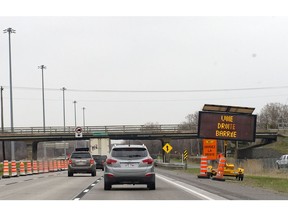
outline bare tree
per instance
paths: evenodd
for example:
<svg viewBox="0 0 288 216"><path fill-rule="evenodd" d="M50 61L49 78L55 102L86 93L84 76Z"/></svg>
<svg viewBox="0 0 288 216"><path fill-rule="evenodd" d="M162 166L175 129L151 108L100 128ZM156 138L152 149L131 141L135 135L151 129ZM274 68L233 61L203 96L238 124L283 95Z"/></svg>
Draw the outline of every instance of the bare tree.
<svg viewBox="0 0 288 216"><path fill-rule="evenodd" d="M288 117L288 106L278 103L269 103L262 108L260 113L257 118L257 126L258 128L267 129L267 128L272 129L277 129L279 124L286 123L287 125Z"/></svg>
<svg viewBox="0 0 288 216"><path fill-rule="evenodd" d="M185 117L186 121L182 122L181 125L181 129L188 129L192 130L195 129L198 124L198 120L199 112L197 111L193 114L189 114Z"/></svg>

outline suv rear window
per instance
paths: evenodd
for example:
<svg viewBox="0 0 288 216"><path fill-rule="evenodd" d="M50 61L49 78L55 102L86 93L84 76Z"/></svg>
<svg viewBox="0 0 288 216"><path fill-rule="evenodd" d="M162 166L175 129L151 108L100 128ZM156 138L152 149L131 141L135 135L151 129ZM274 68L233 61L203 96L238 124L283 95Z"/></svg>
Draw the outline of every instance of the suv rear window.
<svg viewBox="0 0 288 216"><path fill-rule="evenodd" d="M73 153L71 156L71 158L91 158L91 155L88 153Z"/></svg>
<svg viewBox="0 0 288 216"><path fill-rule="evenodd" d="M146 149L144 148L114 148L111 155L113 157L146 157L148 154Z"/></svg>

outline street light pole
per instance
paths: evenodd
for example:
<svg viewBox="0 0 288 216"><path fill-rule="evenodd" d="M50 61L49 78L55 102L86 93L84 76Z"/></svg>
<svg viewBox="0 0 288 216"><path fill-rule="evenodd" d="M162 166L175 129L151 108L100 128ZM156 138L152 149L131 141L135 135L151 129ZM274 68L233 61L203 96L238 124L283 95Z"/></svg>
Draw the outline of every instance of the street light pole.
<svg viewBox="0 0 288 216"><path fill-rule="evenodd" d="M4 88L1 86L1 130L3 134L4 130L4 117L3 102L3 92ZM5 156L5 143L6 142L2 141L2 149L3 161L4 161L6 157Z"/></svg>
<svg viewBox="0 0 288 216"><path fill-rule="evenodd" d="M11 53L11 33L16 33L16 31L15 30L11 28L8 28L2 31L5 33L8 33L9 41L9 67L10 83L10 111L11 117L10 115L11 119L11 132L14 132L13 114L13 102L12 85L12 70Z"/></svg>
<svg viewBox="0 0 288 216"><path fill-rule="evenodd" d="M14 128L13 113L13 102L12 85L12 71L11 54L11 33L16 33L16 31L15 30L11 28L8 28L2 31L5 33L8 33L9 43L9 67L10 85L10 109L11 127L11 132L14 132ZM14 141L11 141L11 160L15 160L15 145Z"/></svg>
<svg viewBox="0 0 288 216"><path fill-rule="evenodd" d="M74 105L74 110L75 124L75 129L77 127L77 123L76 112L76 105L77 101L73 101Z"/></svg>
<svg viewBox="0 0 288 216"><path fill-rule="evenodd" d="M4 131L4 117L3 102L3 91L4 89L2 85L1 88L1 129L3 133Z"/></svg>
<svg viewBox="0 0 288 216"><path fill-rule="evenodd" d="M85 109L87 108L83 107L82 110L83 108L83 127L85 131Z"/></svg>
<svg viewBox="0 0 288 216"><path fill-rule="evenodd" d="M46 69L46 66L42 65L37 67L40 69L41 69L42 73L42 95L43 111L43 129L45 133L45 106L44 91L44 69Z"/></svg>
<svg viewBox="0 0 288 216"><path fill-rule="evenodd" d="M65 116L65 92L66 88L64 86L61 90L63 91L63 119L64 133L65 131L66 124L65 121L66 123Z"/></svg>

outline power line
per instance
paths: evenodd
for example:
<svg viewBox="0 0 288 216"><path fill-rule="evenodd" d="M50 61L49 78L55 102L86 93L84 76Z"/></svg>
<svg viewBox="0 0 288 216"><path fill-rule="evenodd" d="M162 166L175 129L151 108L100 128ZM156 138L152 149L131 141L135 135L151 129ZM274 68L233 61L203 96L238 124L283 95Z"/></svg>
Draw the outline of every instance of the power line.
<svg viewBox="0 0 288 216"><path fill-rule="evenodd" d="M88 90L90 89L68 89L67 87L66 91L75 92L85 92L106 93L185 93L206 92L223 92L232 91L249 91L262 90L283 89L288 88L288 86L272 86L268 87L258 87L242 88L212 89L200 89L180 90L122 90L102 89L97 89L99 90L94 89ZM14 89L29 90L42 90L41 88L33 87L14 87ZM62 90L61 88L57 89L58 88L45 88L45 90L50 91L58 91ZM2 87L8 88L8 86L4 86Z"/></svg>

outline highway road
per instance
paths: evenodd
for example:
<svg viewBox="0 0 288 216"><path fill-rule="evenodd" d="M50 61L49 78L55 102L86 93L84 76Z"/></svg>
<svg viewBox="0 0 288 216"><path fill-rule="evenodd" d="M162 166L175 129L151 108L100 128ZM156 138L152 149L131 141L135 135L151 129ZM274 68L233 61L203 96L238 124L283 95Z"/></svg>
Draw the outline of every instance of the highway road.
<svg viewBox="0 0 288 216"><path fill-rule="evenodd" d="M156 190L149 191L145 185L113 185L111 191L104 191L103 174L102 170L97 170L97 174L95 178L88 174L76 174L72 177L67 177L67 171L54 172L32 175L0 179L0 200L288 200L288 194L280 194L267 190L245 186L243 183L235 180L217 181L209 179L200 179L195 175L188 174L178 171L174 171L156 168Z"/></svg>

